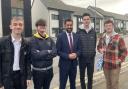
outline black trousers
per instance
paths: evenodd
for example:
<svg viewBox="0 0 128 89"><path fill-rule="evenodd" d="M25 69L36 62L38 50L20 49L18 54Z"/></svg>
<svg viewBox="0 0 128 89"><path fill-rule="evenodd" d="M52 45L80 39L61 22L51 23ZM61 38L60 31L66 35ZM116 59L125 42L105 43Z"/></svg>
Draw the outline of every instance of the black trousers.
<svg viewBox="0 0 128 89"><path fill-rule="evenodd" d="M94 61L88 62L79 61L79 67L80 73L80 77L81 89L86 89L85 78L85 73L87 67L87 76L88 80L87 89L92 89L93 79L94 65ZM90 60L92 60L91 58Z"/></svg>
<svg viewBox="0 0 128 89"><path fill-rule="evenodd" d="M32 72L33 76L34 88L35 89L49 89L50 88L50 84L53 77L53 70L51 67L51 69L43 71L39 71L33 70Z"/></svg>
<svg viewBox="0 0 128 89"><path fill-rule="evenodd" d="M27 89L27 84L26 86L27 83L25 77L21 75L20 71L17 71L13 72L14 73L10 76L8 76L4 77L3 81L4 87L4 89Z"/></svg>

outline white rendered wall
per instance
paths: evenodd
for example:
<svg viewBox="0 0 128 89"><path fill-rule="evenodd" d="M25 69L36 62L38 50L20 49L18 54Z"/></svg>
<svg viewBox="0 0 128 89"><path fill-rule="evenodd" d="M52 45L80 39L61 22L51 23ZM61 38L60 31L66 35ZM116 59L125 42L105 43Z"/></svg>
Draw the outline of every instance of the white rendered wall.
<svg viewBox="0 0 128 89"><path fill-rule="evenodd" d="M49 14L48 10L43 3L39 0L34 0L34 4L33 4L31 12L32 14L32 28L33 30L36 29L35 24L37 20L42 19L43 19L47 21L47 28L48 30L47 31L49 35Z"/></svg>
<svg viewBox="0 0 128 89"><path fill-rule="evenodd" d="M59 20L53 20L52 18L52 14L57 15L59 15L59 12L55 10L49 10L49 23L50 21L49 25L49 29L50 33L49 31L51 37L55 37L55 34L52 33L52 28L59 28Z"/></svg>
<svg viewBox="0 0 128 89"><path fill-rule="evenodd" d="M73 21L73 32L77 32L77 17L74 16L72 17Z"/></svg>

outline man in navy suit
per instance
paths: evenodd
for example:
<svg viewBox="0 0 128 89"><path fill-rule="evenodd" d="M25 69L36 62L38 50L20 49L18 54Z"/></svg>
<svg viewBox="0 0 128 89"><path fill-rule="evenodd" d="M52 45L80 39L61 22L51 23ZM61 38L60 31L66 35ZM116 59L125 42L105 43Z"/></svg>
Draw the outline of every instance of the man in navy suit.
<svg viewBox="0 0 128 89"><path fill-rule="evenodd" d="M60 56L59 65L59 72L60 76L58 77L60 77L59 82L60 80L60 86L59 86L60 88L58 89L65 89L66 87L66 85L68 77L69 77L70 87L70 89L76 89L75 84L76 77L77 71L77 57L79 56L78 39L77 35L76 34L72 32L73 28L73 21L71 19L67 19L66 21L65 19L64 26L65 24L65 29L66 31L59 34L59 36L58 36L56 45L58 54Z"/></svg>

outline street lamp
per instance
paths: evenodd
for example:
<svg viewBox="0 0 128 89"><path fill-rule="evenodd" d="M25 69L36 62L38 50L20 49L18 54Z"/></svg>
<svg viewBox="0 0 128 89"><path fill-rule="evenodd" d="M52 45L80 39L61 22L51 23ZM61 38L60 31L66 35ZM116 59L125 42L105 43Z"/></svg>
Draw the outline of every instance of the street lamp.
<svg viewBox="0 0 128 89"><path fill-rule="evenodd" d="M96 32L96 9L95 11L94 22L94 28ZM94 1L95 3L95 10L96 8L96 0Z"/></svg>

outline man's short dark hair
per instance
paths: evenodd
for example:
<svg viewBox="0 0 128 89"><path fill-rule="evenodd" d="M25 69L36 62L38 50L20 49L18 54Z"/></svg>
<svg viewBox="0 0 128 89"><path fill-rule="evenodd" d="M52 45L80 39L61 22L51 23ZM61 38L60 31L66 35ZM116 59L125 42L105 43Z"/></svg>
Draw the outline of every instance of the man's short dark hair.
<svg viewBox="0 0 128 89"><path fill-rule="evenodd" d="M66 23L67 22L72 22L73 24L73 21L70 17L68 20L67 18L64 22L65 25Z"/></svg>
<svg viewBox="0 0 128 89"><path fill-rule="evenodd" d="M107 20L104 22L104 26L106 24L112 23L113 26L114 24L113 20L109 20L111 19Z"/></svg>
<svg viewBox="0 0 128 89"><path fill-rule="evenodd" d="M91 17L89 13L84 13L82 16L82 17L87 16Z"/></svg>
<svg viewBox="0 0 128 89"><path fill-rule="evenodd" d="M36 28L38 26L46 26L46 20L42 19L39 19L35 24Z"/></svg>
<svg viewBox="0 0 128 89"><path fill-rule="evenodd" d="M12 22L13 21L19 21L19 20L24 22L24 18L21 16L15 16L11 18L11 24Z"/></svg>

